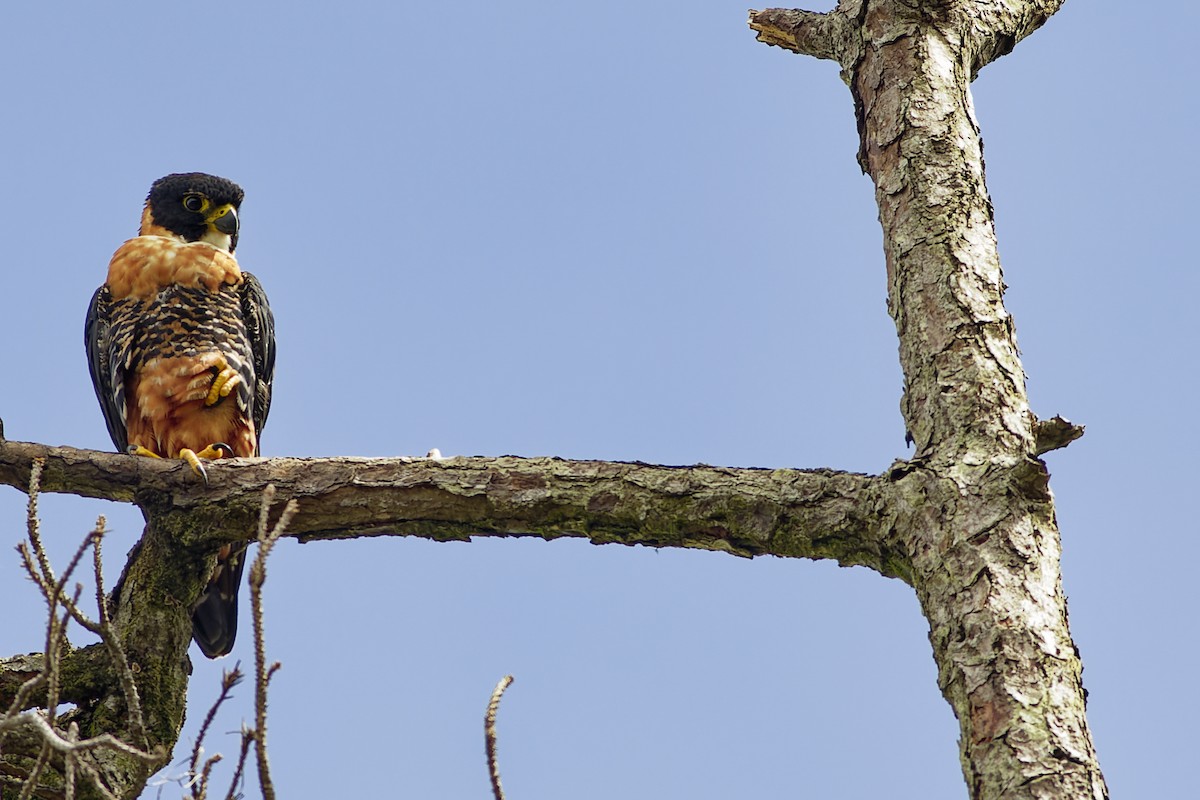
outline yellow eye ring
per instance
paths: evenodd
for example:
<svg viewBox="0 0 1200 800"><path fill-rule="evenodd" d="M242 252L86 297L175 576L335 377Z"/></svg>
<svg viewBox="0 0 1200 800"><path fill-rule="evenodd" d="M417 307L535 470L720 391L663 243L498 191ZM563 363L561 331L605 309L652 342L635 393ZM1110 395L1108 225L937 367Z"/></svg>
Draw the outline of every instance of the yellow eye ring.
<svg viewBox="0 0 1200 800"><path fill-rule="evenodd" d="M190 212L197 213L201 212L204 208L206 204L205 198L198 194L192 193L184 196L182 202L185 209Z"/></svg>

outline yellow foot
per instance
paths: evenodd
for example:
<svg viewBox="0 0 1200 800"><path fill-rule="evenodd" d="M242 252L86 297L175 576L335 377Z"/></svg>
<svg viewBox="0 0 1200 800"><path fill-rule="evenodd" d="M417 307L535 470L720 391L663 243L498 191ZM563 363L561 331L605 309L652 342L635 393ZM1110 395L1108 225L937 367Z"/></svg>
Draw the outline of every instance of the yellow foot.
<svg viewBox="0 0 1200 800"><path fill-rule="evenodd" d="M195 474L202 477L207 487L208 483L207 473L201 460L213 460L225 457L232 457L236 454L229 445L224 443L212 443L199 452L186 448L180 450L178 457L187 462Z"/></svg>
<svg viewBox="0 0 1200 800"><path fill-rule="evenodd" d="M226 366L216 376L205 399L205 406L213 406L221 399L229 395L232 390L241 382L241 377L236 371Z"/></svg>
<svg viewBox="0 0 1200 800"><path fill-rule="evenodd" d="M162 458L158 454L140 445L131 445L126 449L127 454L157 458Z"/></svg>

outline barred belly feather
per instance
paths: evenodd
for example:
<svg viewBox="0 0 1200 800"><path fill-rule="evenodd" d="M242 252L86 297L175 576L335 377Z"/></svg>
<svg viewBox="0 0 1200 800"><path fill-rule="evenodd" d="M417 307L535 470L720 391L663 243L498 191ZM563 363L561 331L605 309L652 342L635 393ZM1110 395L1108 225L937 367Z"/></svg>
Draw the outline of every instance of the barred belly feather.
<svg viewBox="0 0 1200 800"><path fill-rule="evenodd" d="M237 286L224 285L214 294L203 288L166 287L148 301L126 300L115 304L113 317L117 340L123 342L128 329L128 364L133 368L126 381L126 420L129 445L139 445L163 457L175 457L182 448L200 450L214 442L228 443L239 457L257 454L257 440L251 415L255 377L249 339L240 311ZM211 406L204 403L215 377L228 368L238 374L230 394Z"/></svg>

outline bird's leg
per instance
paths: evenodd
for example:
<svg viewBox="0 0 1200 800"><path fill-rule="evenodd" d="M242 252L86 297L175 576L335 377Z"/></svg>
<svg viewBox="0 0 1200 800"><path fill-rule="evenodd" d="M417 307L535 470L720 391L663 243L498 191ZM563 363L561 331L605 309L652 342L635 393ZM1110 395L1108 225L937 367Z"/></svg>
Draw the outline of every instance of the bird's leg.
<svg viewBox="0 0 1200 800"><path fill-rule="evenodd" d="M129 445L126 450L127 454L132 455L143 456L155 458L161 458L161 456L154 452L140 445Z"/></svg>
<svg viewBox="0 0 1200 800"><path fill-rule="evenodd" d="M205 406L213 406L221 399L229 395L241 380L240 375L232 368L225 366L215 376L205 400Z"/></svg>
<svg viewBox="0 0 1200 800"><path fill-rule="evenodd" d="M232 457L236 454L228 444L222 442L210 444L199 452L186 448L180 450L178 457L188 463L194 473L201 477L207 487L208 483L207 473L201 460L213 460L225 457Z"/></svg>

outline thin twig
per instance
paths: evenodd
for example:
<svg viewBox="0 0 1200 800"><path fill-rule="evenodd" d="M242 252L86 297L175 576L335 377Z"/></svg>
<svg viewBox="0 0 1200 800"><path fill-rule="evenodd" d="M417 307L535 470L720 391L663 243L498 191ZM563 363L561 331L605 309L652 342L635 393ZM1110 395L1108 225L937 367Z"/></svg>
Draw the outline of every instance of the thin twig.
<svg viewBox="0 0 1200 800"><path fill-rule="evenodd" d="M50 618L49 632L44 664L47 676L47 699L45 708L48 725L54 726L57 715L57 707L59 702L62 649L65 642L65 634L70 616L69 610L64 610L61 620L52 611ZM82 586L77 584L73 599L76 603L82 592Z"/></svg>
<svg viewBox="0 0 1200 800"><path fill-rule="evenodd" d="M72 617L83 627L90 632L100 635L99 625L86 615L62 593L62 589L90 544L91 540L90 536L84 539L72 558L62 580L58 582L45 578L34 564L34 559L28 543L19 543L17 549L22 557L23 566L32 581L39 587L48 606L62 605L70 611ZM39 539L34 545L33 549L39 560L45 556Z"/></svg>
<svg viewBox="0 0 1200 800"><path fill-rule="evenodd" d="M99 619L97 630L110 655L120 680L128 711L131 732L140 748L147 749L149 743L140 702L140 697L134 676L124 649L112 624L104 591L101 547L103 538L106 532L106 518L102 515L97 518L96 526L90 537L93 544L94 557L93 561Z"/></svg>
<svg viewBox="0 0 1200 800"><path fill-rule="evenodd" d="M208 785L213 767L222 760L222 756L218 753L205 760L197 786L193 785L193 797L197 800L206 800Z"/></svg>
<svg viewBox="0 0 1200 800"><path fill-rule="evenodd" d="M250 747L254 740L254 733L243 725L241 748L237 764L225 800L238 800L242 795L237 789L243 778L245 765Z"/></svg>
<svg viewBox="0 0 1200 800"><path fill-rule="evenodd" d="M485 715L485 743L489 773L493 794L495 800L505 800L500 778L497 755L497 737L495 724L500 702L505 690L510 686L514 679L512 675L506 675L498 683L492 693Z"/></svg>
<svg viewBox="0 0 1200 800"><path fill-rule="evenodd" d="M41 478L45 464L45 458L35 458L32 463L28 493L27 516L27 532L37 554L41 572L45 580L50 583L54 582L53 573L47 556L41 542L40 533L40 522L38 518L38 500L41 483Z"/></svg>
<svg viewBox="0 0 1200 800"><path fill-rule="evenodd" d="M65 793L65 800L74 800L75 788L75 772L77 757L73 750L65 754L64 763ZM70 742L74 743L78 741L79 735L78 726L76 722L71 722L68 728L66 739Z"/></svg>
<svg viewBox="0 0 1200 800"><path fill-rule="evenodd" d="M101 628L109 622L109 617L106 599L104 594L103 587L101 544L106 531L106 519L105 515L99 515L91 535L94 555L93 561L94 569L96 598L99 616L99 623Z"/></svg>
<svg viewBox="0 0 1200 800"><path fill-rule="evenodd" d="M240 671L240 661L230 670L223 671L220 694L211 706L202 723L192 752L188 774L194 778L203 749L203 742L220 706L229 698L231 690L243 680L244 674ZM193 786L193 798L200 799Z"/></svg>
<svg viewBox="0 0 1200 800"><path fill-rule="evenodd" d="M270 679L281 665L277 662L266 668L264 626L262 604L262 589L266 576L266 559L298 510L296 500L289 500L274 528L268 533L267 525L270 508L276 492L274 485L269 485L264 489L258 528L258 550L250 571L249 580L255 648L255 727L253 733L260 784L264 800L275 800L275 794L269 768L266 735L267 691Z"/></svg>

